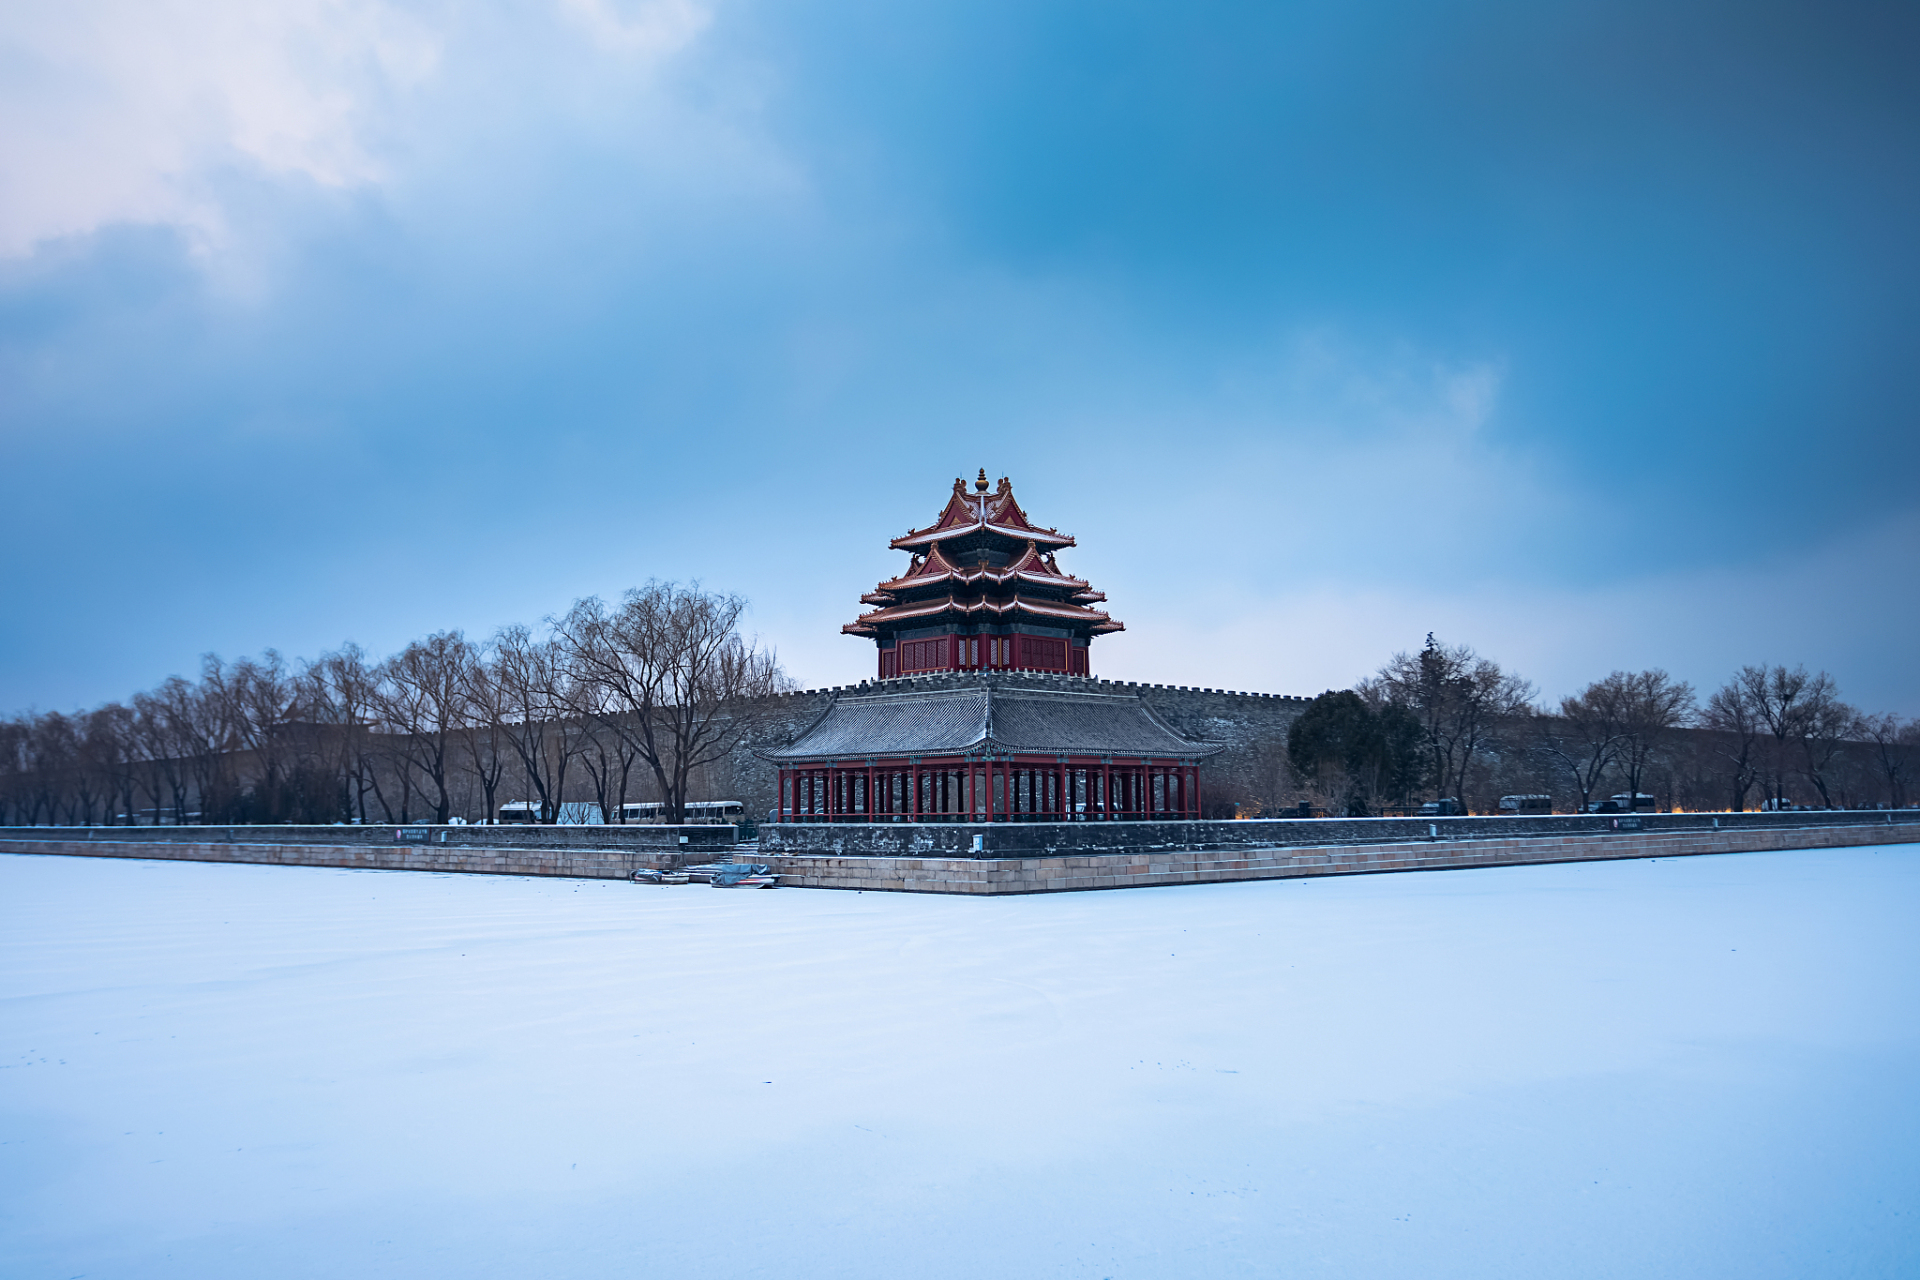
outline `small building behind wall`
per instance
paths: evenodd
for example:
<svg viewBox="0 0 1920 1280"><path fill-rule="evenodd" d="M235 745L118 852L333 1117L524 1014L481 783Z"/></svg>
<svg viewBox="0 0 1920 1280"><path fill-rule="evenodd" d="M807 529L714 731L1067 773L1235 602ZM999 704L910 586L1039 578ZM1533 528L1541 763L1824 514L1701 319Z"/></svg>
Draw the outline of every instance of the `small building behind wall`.
<svg viewBox="0 0 1920 1280"><path fill-rule="evenodd" d="M937 688L914 689L889 680L870 692L841 694L788 746L763 753L780 771L776 821L805 823L1095 821L1194 819L1202 815L1198 763L1222 748L1185 738L1157 718L1138 695L1087 691L1086 681L981 672Z"/></svg>

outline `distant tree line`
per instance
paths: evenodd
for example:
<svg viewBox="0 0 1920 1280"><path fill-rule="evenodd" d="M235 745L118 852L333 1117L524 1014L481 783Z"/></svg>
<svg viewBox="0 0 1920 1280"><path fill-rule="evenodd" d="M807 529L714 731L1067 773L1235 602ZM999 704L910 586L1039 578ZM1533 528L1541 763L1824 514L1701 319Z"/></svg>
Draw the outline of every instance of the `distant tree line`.
<svg viewBox="0 0 1920 1280"><path fill-rule="evenodd" d="M310 661L288 661L275 651L229 663L208 654L196 680L175 676L131 698L77 713L25 713L0 721L0 825L190 824L382 822L491 818L507 800L528 799L534 821L556 822L564 801L591 800L608 822L619 822L629 800L658 799L678 822L691 789L728 760L769 695L790 687L772 652L741 635L744 599L653 581L626 594L616 607L590 597L536 631L515 624L476 644L456 630L432 634L377 662L352 642Z"/></svg>
<svg viewBox="0 0 1920 1280"><path fill-rule="evenodd" d="M1302 804L1332 814L1360 816L1407 808L1426 800L1454 800L1464 812L1495 812L1502 796L1546 796L1563 813L1643 804L1662 809L1833 808L1905 807L1920 800L1913 781L1920 758L1920 721L1865 713L1843 701L1831 675L1781 666L1746 666L1700 703L1692 687L1660 670L1613 673L1552 705L1539 705L1533 685L1465 645L1445 645L1430 636L1421 651L1396 654L1377 674L1349 690L1329 691L1314 699L1290 728L1282 769L1267 767L1247 808L1269 812Z"/></svg>
<svg viewBox="0 0 1920 1280"><path fill-rule="evenodd" d="M740 634L743 599L654 581L611 604L589 597L536 630L514 624L477 643L454 630L432 634L379 661L351 643L310 661L288 661L275 651L229 663L209 654L196 680L173 676L154 689L84 712L27 713L0 720L0 825L395 822L491 819L505 801L526 801L533 821L559 822L563 804L595 806L605 821L620 822L628 801L661 801L678 821L688 798L733 787L730 763L774 694L792 687L772 654ZM1466 646L1428 639L1419 652L1395 654L1373 677L1313 699L1281 742L1254 745L1255 775L1242 797L1214 796L1216 814L1308 808L1333 814L1376 815L1446 798L1466 812L1495 812L1503 795L1546 796L1557 811L1580 811L1646 795L1657 808L1905 807L1919 800L1920 721L1864 713L1843 701L1831 676L1783 666L1744 666L1703 701L1664 671L1616 672L1551 705L1539 705L1534 685Z"/></svg>

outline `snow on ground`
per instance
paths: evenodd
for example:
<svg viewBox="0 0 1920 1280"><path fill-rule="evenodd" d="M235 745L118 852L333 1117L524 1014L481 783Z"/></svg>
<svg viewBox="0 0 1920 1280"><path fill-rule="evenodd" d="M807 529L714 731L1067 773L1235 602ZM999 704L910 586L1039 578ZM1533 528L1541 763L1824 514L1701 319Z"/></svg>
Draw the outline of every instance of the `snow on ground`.
<svg viewBox="0 0 1920 1280"><path fill-rule="evenodd" d="M0 856L0 1272L9 1277L1302 1277L1807 1277L1920 1275L1920 846L981 899Z"/></svg>

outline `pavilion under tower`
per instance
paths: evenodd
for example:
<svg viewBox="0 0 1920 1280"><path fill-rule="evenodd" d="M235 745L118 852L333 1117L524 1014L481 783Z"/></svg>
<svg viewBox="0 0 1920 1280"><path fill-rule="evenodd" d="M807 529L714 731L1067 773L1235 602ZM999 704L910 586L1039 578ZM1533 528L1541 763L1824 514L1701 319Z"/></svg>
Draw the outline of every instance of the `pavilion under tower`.
<svg viewBox="0 0 1920 1280"><path fill-rule="evenodd" d="M892 540L890 546L912 555L908 571L860 597L874 608L843 628L843 632L876 641L879 679L941 671L1038 671L1082 676L1090 674L1088 651L1092 637L1125 629L1094 605L1106 600L1085 581L1059 570L1055 557L1061 549L1076 545L1072 536L1033 524L1016 500L1005 476L992 491L982 468L970 493L960 478L935 523Z"/></svg>

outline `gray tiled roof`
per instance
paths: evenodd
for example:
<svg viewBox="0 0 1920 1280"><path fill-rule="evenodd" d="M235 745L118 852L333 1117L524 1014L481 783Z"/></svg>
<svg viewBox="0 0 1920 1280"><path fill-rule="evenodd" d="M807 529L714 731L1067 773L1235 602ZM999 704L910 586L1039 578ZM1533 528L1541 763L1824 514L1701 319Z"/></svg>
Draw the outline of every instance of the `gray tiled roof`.
<svg viewBox="0 0 1920 1280"><path fill-rule="evenodd" d="M1216 753L1220 745L1186 740L1156 718L1139 697L1133 695L995 687L984 683L981 687L838 696L823 715L788 746L763 753L769 760L794 761L852 757L961 754L969 751L1195 758Z"/></svg>

